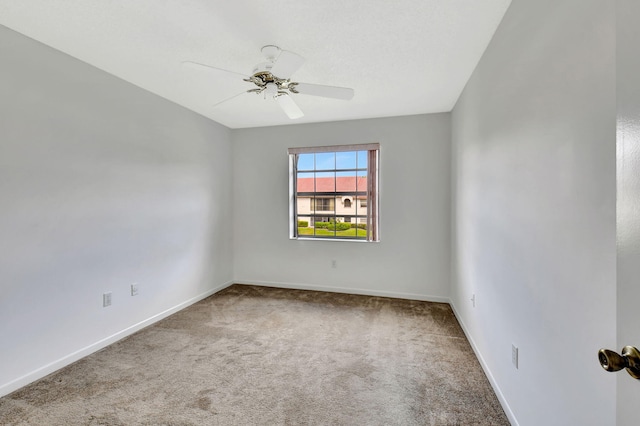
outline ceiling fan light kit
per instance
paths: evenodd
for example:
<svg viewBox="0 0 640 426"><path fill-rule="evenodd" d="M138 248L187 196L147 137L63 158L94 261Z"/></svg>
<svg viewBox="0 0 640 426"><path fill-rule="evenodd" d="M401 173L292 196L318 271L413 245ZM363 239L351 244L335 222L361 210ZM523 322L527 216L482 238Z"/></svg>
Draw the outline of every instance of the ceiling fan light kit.
<svg viewBox="0 0 640 426"><path fill-rule="evenodd" d="M273 44L262 47L261 51L267 61L256 65L251 76L244 76L243 74L203 64L188 61L183 64L193 67L202 68L202 67L226 72L235 76L242 75L245 82L253 83L256 87L245 91L219 102L216 106L246 93L262 94L265 99L269 98L274 99L290 119L296 119L305 115L292 98L291 94L302 94L342 100L351 100L354 95L354 90L350 88L294 82L289 79L304 64L305 59L295 53L281 49Z"/></svg>

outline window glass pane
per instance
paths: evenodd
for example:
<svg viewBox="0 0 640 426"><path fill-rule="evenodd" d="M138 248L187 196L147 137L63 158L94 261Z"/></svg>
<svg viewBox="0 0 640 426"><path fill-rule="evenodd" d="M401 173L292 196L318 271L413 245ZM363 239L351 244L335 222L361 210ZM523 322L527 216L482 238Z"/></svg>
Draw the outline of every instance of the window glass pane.
<svg viewBox="0 0 640 426"><path fill-rule="evenodd" d="M315 154L315 170L335 170L335 157L336 153L332 152L330 153L319 153Z"/></svg>
<svg viewBox="0 0 640 426"><path fill-rule="evenodd" d="M315 192L335 192L336 184L335 186L336 181L334 172L317 172L316 175L316 187Z"/></svg>
<svg viewBox="0 0 640 426"><path fill-rule="evenodd" d="M333 213L335 206L335 202L334 198L329 198L321 197L319 198L315 198L313 202L314 202L315 209L316 213ZM323 222L328 220L322 220Z"/></svg>
<svg viewBox="0 0 640 426"><path fill-rule="evenodd" d="M368 152L366 151L358 151L357 154L357 168L360 169L366 169L368 164L367 160L368 156Z"/></svg>
<svg viewBox="0 0 640 426"><path fill-rule="evenodd" d="M303 216L299 215L298 217L298 221L297 225L298 233L296 233L300 236L311 235L313 234L313 224L310 216Z"/></svg>
<svg viewBox="0 0 640 426"><path fill-rule="evenodd" d="M297 193L304 192L311 192L315 191L315 174L311 172L312 173L298 173L297 182Z"/></svg>
<svg viewBox="0 0 640 426"><path fill-rule="evenodd" d="M366 192L367 190L367 176L368 175L359 173L355 180L355 183L356 191L361 192Z"/></svg>
<svg viewBox="0 0 640 426"><path fill-rule="evenodd" d="M350 176L341 176L336 179L336 191L341 192L357 192L356 185L356 177L352 175Z"/></svg>
<svg viewBox="0 0 640 426"><path fill-rule="evenodd" d="M298 160L297 169L300 170L313 170L314 168L314 154L299 154L298 156Z"/></svg>
<svg viewBox="0 0 640 426"><path fill-rule="evenodd" d="M356 151L352 152L336 152L336 169L356 169Z"/></svg>

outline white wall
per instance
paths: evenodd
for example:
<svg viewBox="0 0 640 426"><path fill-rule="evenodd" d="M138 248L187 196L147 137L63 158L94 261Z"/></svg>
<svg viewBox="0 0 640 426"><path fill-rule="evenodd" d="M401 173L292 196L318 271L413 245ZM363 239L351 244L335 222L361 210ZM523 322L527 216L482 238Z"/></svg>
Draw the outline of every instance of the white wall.
<svg viewBox="0 0 640 426"><path fill-rule="evenodd" d="M232 278L231 158L230 131L222 126L0 26L0 251L0 395L5 394L122 336L170 311L228 284ZM113 306L102 308L102 292L113 292ZM141 293L135 297L129 296L129 285L137 281Z"/></svg>
<svg viewBox="0 0 640 426"><path fill-rule="evenodd" d="M615 418L615 382L598 366L596 353L599 347L616 346L615 167L615 2L603 0L514 0L452 113L452 127L454 174L453 272L452 299L457 314L508 408L512 420L522 425L612 425ZM520 348L519 370L511 365L511 343ZM478 300L474 309L469 299L474 292Z"/></svg>
<svg viewBox="0 0 640 426"><path fill-rule="evenodd" d="M234 275L236 282L291 287L435 300L447 300L449 295L450 251L450 114L439 114L235 130L233 134L234 182ZM288 164L287 147L365 143L380 142L380 243L290 240L288 236ZM337 259L337 268L331 268L331 259ZM415 221L417 211L422 221Z"/></svg>
<svg viewBox="0 0 640 426"><path fill-rule="evenodd" d="M617 0L617 47L616 51L617 65L617 130L618 190L617 194L618 276L617 294L618 298L617 312L618 324L617 346L608 348L619 351L628 344L640 348L640 315L637 302L640 298L640 96L640 55L638 55L638 45L640 41L640 27L637 22L640 15L640 3L636 0ZM617 425L637 425L637 404L640 399L640 387L638 382L623 371L615 374L618 382L617 393Z"/></svg>

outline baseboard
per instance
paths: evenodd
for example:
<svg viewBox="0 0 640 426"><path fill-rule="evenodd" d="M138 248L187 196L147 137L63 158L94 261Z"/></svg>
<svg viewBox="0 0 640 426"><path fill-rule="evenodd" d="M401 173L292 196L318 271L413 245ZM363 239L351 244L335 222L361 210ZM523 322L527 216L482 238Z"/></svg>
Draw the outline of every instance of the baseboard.
<svg viewBox="0 0 640 426"><path fill-rule="evenodd" d="M446 297L409 293L381 291L377 290L356 288L344 287L331 287L314 285L310 284L277 282L249 280L240 279L235 281L238 284L244 284L268 287L285 288L289 289L308 290L328 292L364 295L414 300L426 301L442 303L450 303L450 299Z"/></svg>
<svg viewBox="0 0 640 426"><path fill-rule="evenodd" d="M171 315L232 285L234 281L229 281L155 315L118 332L70 354L8 383L0 386L0 397L4 396L54 372L118 341L142 329Z"/></svg>
<svg viewBox="0 0 640 426"><path fill-rule="evenodd" d="M463 331L483 369L508 419L513 426L520 426L500 388L483 357L468 330L468 329L458 313L453 302L450 302L450 304L455 316Z"/></svg>

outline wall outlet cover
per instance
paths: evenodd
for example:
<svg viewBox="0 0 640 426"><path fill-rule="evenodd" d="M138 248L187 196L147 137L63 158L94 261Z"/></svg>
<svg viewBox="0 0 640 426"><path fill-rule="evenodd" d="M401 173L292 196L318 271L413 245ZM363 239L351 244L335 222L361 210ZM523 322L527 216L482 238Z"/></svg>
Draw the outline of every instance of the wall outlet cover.
<svg viewBox="0 0 640 426"><path fill-rule="evenodd" d="M112 301L112 292L105 292L107 293L103 293L103 307L106 307L111 305Z"/></svg>

